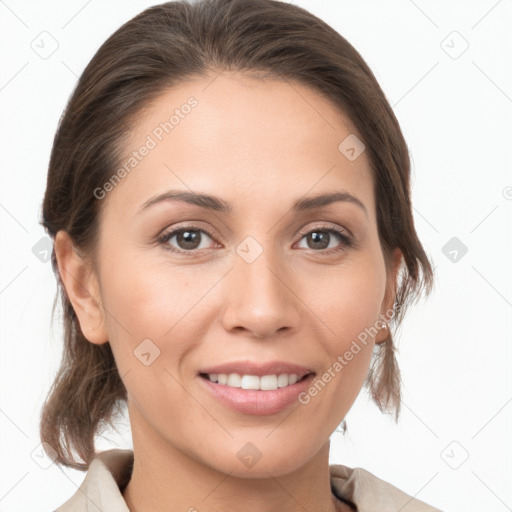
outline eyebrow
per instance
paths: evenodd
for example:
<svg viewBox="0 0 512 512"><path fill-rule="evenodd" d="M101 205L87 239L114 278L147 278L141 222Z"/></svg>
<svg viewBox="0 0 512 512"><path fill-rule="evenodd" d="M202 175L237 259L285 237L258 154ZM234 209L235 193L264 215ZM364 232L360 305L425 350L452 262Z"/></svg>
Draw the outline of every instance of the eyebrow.
<svg viewBox="0 0 512 512"><path fill-rule="evenodd" d="M233 208L232 204L221 199L207 194L190 192L177 190L171 190L153 197L146 201L138 210L137 215L158 203L166 201L183 201L200 207L206 209L227 214L231 213ZM318 208L324 206L337 202L348 202L356 205L362 209L367 217L368 215L367 210L363 203L356 197L344 191L340 192L325 193L310 197L298 199L294 204L292 208L293 211L301 211Z"/></svg>

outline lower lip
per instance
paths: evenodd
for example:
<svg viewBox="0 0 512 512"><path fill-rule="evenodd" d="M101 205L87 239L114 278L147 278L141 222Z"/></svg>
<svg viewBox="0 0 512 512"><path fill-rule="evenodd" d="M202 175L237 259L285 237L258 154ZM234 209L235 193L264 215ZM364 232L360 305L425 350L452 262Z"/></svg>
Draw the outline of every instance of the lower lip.
<svg viewBox="0 0 512 512"><path fill-rule="evenodd" d="M239 412L250 415L269 415L278 413L298 400L298 396L308 388L315 375L310 373L304 380L288 386L274 390L247 390L240 388L236 388L212 382L207 378L199 376L198 377L202 384L222 403L226 406Z"/></svg>

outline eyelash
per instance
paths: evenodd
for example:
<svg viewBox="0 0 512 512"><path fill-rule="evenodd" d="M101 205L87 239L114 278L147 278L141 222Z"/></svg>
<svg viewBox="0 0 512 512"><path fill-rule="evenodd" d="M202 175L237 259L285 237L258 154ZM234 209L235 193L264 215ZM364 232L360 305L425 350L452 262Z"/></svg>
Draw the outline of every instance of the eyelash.
<svg viewBox="0 0 512 512"><path fill-rule="evenodd" d="M335 225L330 224L327 226L317 226L306 230L302 230L298 233L302 236L299 241L305 236L313 232L320 232L333 233L338 236L341 242L341 246L337 248L319 250L309 249L314 252L319 253L330 254L340 252L352 247L354 244L353 240L350 236ZM197 249L191 250L184 250L172 248L168 243L175 235L185 231L195 231L207 234L214 241L214 235L206 229L190 224L192 225L186 225L168 232L165 232L157 238L157 242L165 246L164 249L177 254L193 254L199 251Z"/></svg>

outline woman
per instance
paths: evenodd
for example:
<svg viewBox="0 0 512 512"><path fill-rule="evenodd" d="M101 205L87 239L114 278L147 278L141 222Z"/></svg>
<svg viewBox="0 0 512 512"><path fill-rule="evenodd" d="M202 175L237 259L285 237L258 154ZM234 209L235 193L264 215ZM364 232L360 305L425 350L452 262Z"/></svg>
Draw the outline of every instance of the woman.
<svg viewBox="0 0 512 512"><path fill-rule="evenodd" d="M101 510L118 511L222 510L437 511L363 469L329 464L329 436L343 420L364 384L381 410L400 412L400 381L392 335L410 303L432 288L432 267L415 232L410 203L409 154L397 121L371 71L353 47L328 25L298 6L271 0L208 0L192 3L172 2L152 7L125 24L105 42L84 71L64 113L54 141L43 208L43 224L55 242L52 262L62 293L65 334L64 359L42 412L41 436L49 455L59 464L88 471L80 490L57 511ZM94 451L94 436L126 403L133 439L133 450Z"/></svg>

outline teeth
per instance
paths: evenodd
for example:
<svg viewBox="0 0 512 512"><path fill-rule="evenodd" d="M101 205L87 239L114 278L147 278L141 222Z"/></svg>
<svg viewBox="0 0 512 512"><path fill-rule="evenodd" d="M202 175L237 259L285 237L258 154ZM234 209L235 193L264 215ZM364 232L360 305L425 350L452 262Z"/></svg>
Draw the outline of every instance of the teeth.
<svg viewBox="0 0 512 512"><path fill-rule="evenodd" d="M208 374L208 377L211 382L215 382L232 387L245 389L258 390L275 390L279 388L288 386L296 383L298 379L298 374L266 375L261 377L250 375L240 375L236 373L229 374Z"/></svg>

